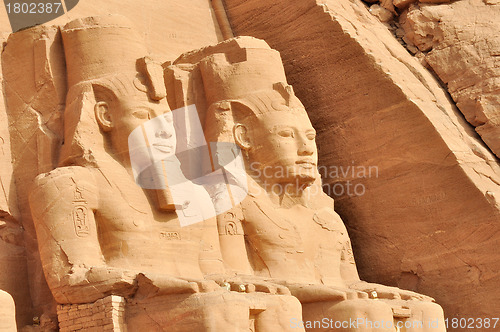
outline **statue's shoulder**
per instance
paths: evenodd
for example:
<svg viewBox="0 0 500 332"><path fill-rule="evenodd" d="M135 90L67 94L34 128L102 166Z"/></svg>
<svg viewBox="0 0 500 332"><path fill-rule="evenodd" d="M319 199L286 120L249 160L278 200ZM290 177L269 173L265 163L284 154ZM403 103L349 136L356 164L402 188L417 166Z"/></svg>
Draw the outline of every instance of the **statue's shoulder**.
<svg viewBox="0 0 500 332"><path fill-rule="evenodd" d="M99 187L96 178L96 169L78 166L69 166L57 168L49 172L38 175L35 179L30 192L30 204L32 209L40 208L51 205L55 203L61 208L65 205L77 201L84 201L93 206L97 206L99 194Z"/></svg>
<svg viewBox="0 0 500 332"><path fill-rule="evenodd" d="M34 188L42 187L49 184L59 184L72 183L76 185L79 183L87 183L88 185L95 184L96 186L96 170L92 168L85 167L79 166L69 166L65 167L60 167L50 171L50 172L40 174L35 178L34 183Z"/></svg>

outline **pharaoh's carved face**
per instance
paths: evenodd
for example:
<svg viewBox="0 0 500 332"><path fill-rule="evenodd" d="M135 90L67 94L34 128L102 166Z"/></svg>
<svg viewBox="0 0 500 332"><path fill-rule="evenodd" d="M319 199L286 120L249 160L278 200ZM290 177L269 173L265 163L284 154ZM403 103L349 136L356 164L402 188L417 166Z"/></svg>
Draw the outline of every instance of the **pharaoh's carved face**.
<svg viewBox="0 0 500 332"><path fill-rule="evenodd" d="M109 132L114 153L122 157L122 162L129 163L129 137L133 130L148 122L148 126L143 126L153 155L153 160L161 160L174 153L176 142L172 116L165 99L158 102L153 102L149 100L146 94L141 93L133 96L122 97L112 103L105 105L107 109L101 117L101 126L105 126ZM162 121L154 121L160 117Z"/></svg>
<svg viewBox="0 0 500 332"><path fill-rule="evenodd" d="M316 132L305 112L293 112L279 111L269 113L259 116L257 125L253 128L249 128L249 137L251 148L249 149L250 167L254 169L258 169L262 180L269 183L280 183L284 184L296 182L301 185L313 182L317 176L317 149L315 141Z"/></svg>

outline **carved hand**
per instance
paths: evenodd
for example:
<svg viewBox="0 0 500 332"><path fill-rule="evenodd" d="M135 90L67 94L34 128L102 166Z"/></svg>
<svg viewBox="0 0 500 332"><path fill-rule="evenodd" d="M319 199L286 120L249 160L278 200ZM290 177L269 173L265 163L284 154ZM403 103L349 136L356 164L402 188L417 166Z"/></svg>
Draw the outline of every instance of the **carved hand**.
<svg viewBox="0 0 500 332"><path fill-rule="evenodd" d="M70 273L65 275L60 281L58 286L53 289L54 294L57 295L58 303L72 303L74 297L79 297L84 300L90 302L94 301L107 295L112 294L123 296L131 296L136 290L137 286L135 282L136 273L129 271L104 266L92 267L88 268L81 266L73 266Z"/></svg>
<svg viewBox="0 0 500 332"><path fill-rule="evenodd" d="M82 292L85 292L87 296L91 295L96 298L100 298L107 294L115 294L123 296L130 296L134 295L140 298L148 298L156 295L169 294L190 294L200 292L210 292L220 289L220 286L212 280L191 280L179 278L167 275L150 273L142 273L135 271L119 269L111 267L101 266L100 267L82 268L73 268L72 273L67 276L67 284L77 293L76 287L80 286ZM94 292L97 294L89 294L89 292ZM84 286L92 285L91 288Z"/></svg>
<svg viewBox="0 0 500 332"><path fill-rule="evenodd" d="M356 292L351 291L346 289L340 289L329 286L318 284L287 284L287 286L291 292L292 295L298 298L301 303L319 302L334 301L340 301L348 299L346 298L356 297Z"/></svg>
<svg viewBox="0 0 500 332"><path fill-rule="evenodd" d="M211 292L220 289L220 286L212 280L192 279L177 278L172 276L149 273L139 273L136 278L139 288L137 292L137 296L144 297L150 297L155 295L168 294L178 294L187 293L189 294L201 292Z"/></svg>
<svg viewBox="0 0 500 332"><path fill-rule="evenodd" d="M219 285L222 286L229 285L230 290L235 291L251 293L254 292L260 292L272 294L285 295L289 295L291 294L287 287L278 283L275 281L260 277L243 275L232 276L222 275L217 275L213 274L211 275L207 275L206 278L213 280Z"/></svg>

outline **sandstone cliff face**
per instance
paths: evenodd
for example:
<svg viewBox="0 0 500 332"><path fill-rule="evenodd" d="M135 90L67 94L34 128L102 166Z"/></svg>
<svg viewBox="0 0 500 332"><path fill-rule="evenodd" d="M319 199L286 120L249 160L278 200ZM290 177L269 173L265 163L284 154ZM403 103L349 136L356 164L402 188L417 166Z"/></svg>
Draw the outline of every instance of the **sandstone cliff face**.
<svg viewBox="0 0 500 332"><path fill-rule="evenodd" d="M27 269L22 227L21 228L17 204L16 191L14 180L12 173L11 142L8 127L7 115L3 93L0 93L0 267L0 294L2 290L8 292L14 299L17 304L17 321L24 324L30 323L33 315L30 295L28 281ZM3 80L2 71L0 67L0 83L3 87ZM12 309L9 307L2 313L6 315ZM0 44L5 41L0 37Z"/></svg>
<svg viewBox="0 0 500 332"><path fill-rule="evenodd" d="M496 155L500 157L500 2L487 0L462 0L447 4L438 5L421 3L412 5L401 14L400 21L405 31L405 40L409 43L415 45L424 54L423 58L436 74L446 85L451 96L469 123L473 125L483 140Z"/></svg>
<svg viewBox="0 0 500 332"><path fill-rule="evenodd" d="M292 4L288 1L225 0L231 24L236 35L249 35L264 39L274 48L281 52L288 78L308 111L314 126L318 129L318 141L321 167L342 166L346 174L326 173L325 189L336 198L336 208L346 223L354 243L355 254L362 278L415 290L435 297L445 310L447 317L466 316L492 316L499 310L497 285L500 280L497 273L498 257L494 254L500 234L498 223L500 216L498 202L500 175L496 159L482 144L431 74L397 42L385 27L372 16L360 1L304 1ZM379 169L377 174L350 173L350 166L368 168L373 165ZM362 185L358 193L353 192L355 185ZM351 193L346 192L350 183Z"/></svg>
<svg viewBox="0 0 500 332"><path fill-rule="evenodd" d="M473 126L490 149L498 156L500 148L499 114L500 104L498 95L500 90L499 57L500 3L495 0L465 0L457 1L441 0L409 1L389 0L377 1L366 1L370 6L369 11L394 30L395 34L410 51L435 73L447 90L469 123Z"/></svg>
<svg viewBox="0 0 500 332"><path fill-rule="evenodd" d="M45 24L46 26L55 25L63 25L76 18L97 15L104 15L115 14L124 16L132 21L145 38L147 45L151 52L172 60L184 52L204 46L217 43L223 38L215 18L215 14L210 2L205 0L196 0L186 3L173 0L159 1L137 1L131 0L119 1L81 0L71 11ZM8 34L12 31L5 11L3 9L0 13L0 31Z"/></svg>

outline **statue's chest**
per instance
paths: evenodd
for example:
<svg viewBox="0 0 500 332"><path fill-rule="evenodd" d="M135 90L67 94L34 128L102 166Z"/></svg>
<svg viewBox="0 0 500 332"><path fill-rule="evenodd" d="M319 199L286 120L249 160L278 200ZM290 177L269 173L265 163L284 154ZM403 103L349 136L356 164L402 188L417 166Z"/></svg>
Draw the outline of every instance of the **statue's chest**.
<svg viewBox="0 0 500 332"><path fill-rule="evenodd" d="M155 202L149 199L144 191L133 183L131 184L127 183L120 186L107 186L105 190L101 190L101 199L97 217L96 218L103 232L108 232L124 238L128 238L132 236L140 238L147 238L154 242L154 241L173 243L179 241L187 241L200 238L202 230L200 225L192 225L188 227L181 227L176 212L162 212L155 210Z"/></svg>
<svg viewBox="0 0 500 332"><path fill-rule="evenodd" d="M301 206L288 209L280 208L269 203L254 201L244 203L244 230L248 240L256 247L263 251L271 249L276 250L282 250L291 253L299 253L311 258L315 257L321 252L327 250L339 251L347 236L341 220L335 212L326 208L318 210L314 210Z"/></svg>

